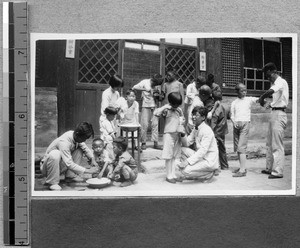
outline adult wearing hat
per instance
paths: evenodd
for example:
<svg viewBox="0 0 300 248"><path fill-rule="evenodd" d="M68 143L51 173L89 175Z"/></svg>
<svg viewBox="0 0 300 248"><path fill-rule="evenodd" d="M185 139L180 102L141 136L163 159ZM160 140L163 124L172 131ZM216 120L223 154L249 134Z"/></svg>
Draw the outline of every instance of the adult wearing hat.
<svg viewBox="0 0 300 248"><path fill-rule="evenodd" d="M266 169L261 171L264 174L268 174L270 179L283 178L284 162L284 156L285 156L283 143L284 131L286 127L287 122L287 118L286 109L288 104L289 96L289 91L287 82L280 76L278 74L276 66L274 63L270 62L265 65L262 69L264 73L266 78L270 81L271 85L270 89L260 96L259 101L260 105L272 109L269 124L267 136L267 140ZM265 105L265 98L270 97L272 96L272 102Z"/></svg>

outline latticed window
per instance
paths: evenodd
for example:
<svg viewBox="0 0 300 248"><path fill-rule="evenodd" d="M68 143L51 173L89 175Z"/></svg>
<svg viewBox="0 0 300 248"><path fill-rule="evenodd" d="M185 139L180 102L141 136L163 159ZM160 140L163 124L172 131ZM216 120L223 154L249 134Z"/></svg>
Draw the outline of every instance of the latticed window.
<svg viewBox="0 0 300 248"><path fill-rule="evenodd" d="M165 56L165 63L166 69L173 68L175 68L177 72L179 78L177 79L181 82L186 86L195 79L196 75L196 50L194 49L177 48L173 47L166 47Z"/></svg>
<svg viewBox="0 0 300 248"><path fill-rule="evenodd" d="M108 83L110 76L111 75L118 72L118 52L119 46L118 40L80 40L79 51L79 57L78 78L78 82L83 83L97 83L104 84Z"/></svg>
<svg viewBox="0 0 300 248"><path fill-rule="evenodd" d="M225 85L225 87L235 87L236 83L242 82L241 77L241 47L240 40L237 38L222 38L221 42L222 48L222 58L223 78L223 82Z"/></svg>

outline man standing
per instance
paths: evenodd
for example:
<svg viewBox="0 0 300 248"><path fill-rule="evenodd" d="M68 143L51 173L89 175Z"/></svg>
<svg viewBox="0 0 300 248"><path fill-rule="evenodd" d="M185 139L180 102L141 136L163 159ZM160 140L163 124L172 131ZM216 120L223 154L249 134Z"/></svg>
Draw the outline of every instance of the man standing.
<svg viewBox="0 0 300 248"><path fill-rule="evenodd" d="M259 101L260 105L263 106L265 105L264 99L268 97L272 96L272 102L266 105L266 109L267 108L271 108L272 110L270 118L267 136L267 140L266 169L261 171L264 174L268 174L270 179L283 178L284 162L284 156L285 156L283 143L284 131L286 127L287 122L287 118L286 109L288 104L289 96L289 91L287 82L281 77L277 74L277 69L274 63L270 62L265 65L262 70L264 72L265 76L270 82L272 85L270 89L262 95L260 96Z"/></svg>
<svg viewBox="0 0 300 248"><path fill-rule="evenodd" d="M145 79L133 86L132 90L138 90L142 91L142 99L141 122L141 140L142 144L141 149L144 150L146 149L147 133L149 121L151 120L151 140L154 141L154 149L162 149L158 144L158 118L153 115L153 111L157 106L160 95L159 89L156 88L162 84L164 78L159 74L155 74L149 79Z"/></svg>

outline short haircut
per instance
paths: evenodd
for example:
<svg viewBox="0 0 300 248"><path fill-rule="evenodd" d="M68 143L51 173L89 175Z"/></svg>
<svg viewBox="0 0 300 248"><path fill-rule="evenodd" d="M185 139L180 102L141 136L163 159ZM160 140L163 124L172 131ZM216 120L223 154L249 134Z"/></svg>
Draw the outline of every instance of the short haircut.
<svg viewBox="0 0 300 248"><path fill-rule="evenodd" d="M156 85L161 85L163 83L163 79L162 75L158 74L154 74L151 78L151 79L154 83Z"/></svg>
<svg viewBox="0 0 300 248"><path fill-rule="evenodd" d="M128 146L128 141L125 137L119 136L120 137L116 137L113 141L113 143L114 143L120 148L121 148L122 151L126 151Z"/></svg>
<svg viewBox="0 0 300 248"><path fill-rule="evenodd" d="M105 141L98 137L96 138L94 138L92 143L94 143L98 141L102 142L103 144L104 142Z"/></svg>
<svg viewBox="0 0 300 248"><path fill-rule="evenodd" d="M182 103L182 97L180 93L176 92L171 92L170 94L169 92L168 99L169 103L171 104L178 105L176 104L181 105Z"/></svg>
<svg viewBox="0 0 300 248"><path fill-rule="evenodd" d="M201 115L199 116L204 116L206 119L208 112L208 111L206 107L201 106L197 106L195 107L194 107L192 111L192 115L196 115L194 114L198 113Z"/></svg>
<svg viewBox="0 0 300 248"><path fill-rule="evenodd" d="M201 85L201 86L206 84L206 80L205 77L200 75L200 76L197 77L196 82Z"/></svg>
<svg viewBox="0 0 300 248"><path fill-rule="evenodd" d="M209 96L213 93L212 92L211 88L207 85L202 85L204 86L201 86L199 90L199 94L203 96Z"/></svg>
<svg viewBox="0 0 300 248"><path fill-rule="evenodd" d="M135 90L131 89L128 89L126 92L126 96L130 95L132 92L136 95Z"/></svg>
<svg viewBox="0 0 300 248"><path fill-rule="evenodd" d="M105 108L104 113L105 114L116 115L118 112L116 108L112 106L109 106Z"/></svg>
<svg viewBox="0 0 300 248"><path fill-rule="evenodd" d="M237 83L235 87L235 91L239 91L240 90L242 86L246 86L242 83Z"/></svg>
<svg viewBox="0 0 300 248"><path fill-rule="evenodd" d="M116 74L115 74L111 76L109 80L109 85L113 88L118 87L122 87L124 86L124 82L122 78L120 78L122 77Z"/></svg>
<svg viewBox="0 0 300 248"><path fill-rule="evenodd" d="M222 92L218 91L213 91L212 93L212 97L213 97L215 101L221 101L222 99Z"/></svg>
<svg viewBox="0 0 300 248"><path fill-rule="evenodd" d="M92 126L93 125L87 122L82 122L78 124L75 129L74 132L76 132L79 137L82 137L89 138L94 136L94 131Z"/></svg>
<svg viewBox="0 0 300 248"><path fill-rule="evenodd" d="M265 64L263 68L262 69L262 70L265 74L267 71L277 71L277 67L276 66L273 62L268 62L270 63Z"/></svg>

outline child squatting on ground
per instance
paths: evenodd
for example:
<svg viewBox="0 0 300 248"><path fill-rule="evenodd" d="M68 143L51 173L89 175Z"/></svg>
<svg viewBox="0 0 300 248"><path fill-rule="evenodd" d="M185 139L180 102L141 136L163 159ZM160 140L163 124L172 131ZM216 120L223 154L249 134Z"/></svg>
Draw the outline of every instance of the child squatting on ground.
<svg viewBox="0 0 300 248"><path fill-rule="evenodd" d="M113 171L110 177L112 180L116 181L121 182L121 187L131 186L136 179L138 175L138 171L137 164L133 157L131 156L127 150L128 144L128 140L121 136L116 138L115 138L113 142L113 149L115 156L115 158L112 164L113 166Z"/></svg>
<svg viewBox="0 0 300 248"><path fill-rule="evenodd" d="M246 157L248 138L249 131L250 127L251 113L251 108L252 104L258 102L259 98L253 97L246 97L247 92L246 87L243 83L238 83L235 88L238 98L232 102L231 107L231 120L233 124L234 147L234 151L237 152L240 164L240 168L234 171L233 177L241 177L246 176L247 172L246 167Z"/></svg>
<svg viewBox="0 0 300 248"><path fill-rule="evenodd" d="M168 96L169 103L160 108L156 109L154 113L157 116L161 116L165 118L165 122L163 140L163 146L162 157L165 161L167 175L165 180L170 183L175 183L182 180L176 176L175 171L175 159L180 156L181 144L180 134L181 130L185 128L183 127L184 121L183 112L179 106L181 105L183 100L181 94L177 92L171 92Z"/></svg>
<svg viewBox="0 0 300 248"><path fill-rule="evenodd" d="M46 178L46 183L49 187L50 190L61 190L61 187L59 186L60 178L60 174L65 174L67 180L78 182L84 181L84 179L80 176L84 173L92 174L97 173L98 169L97 164L94 157L92 152L87 146L84 142L89 138L94 135L93 128L91 124L86 122L81 122L83 123L78 124L74 131L68 131L63 134L52 142L47 149L45 154L40 163L40 168L42 173ZM83 158L83 154L90 160L91 168L86 168L80 165Z"/></svg>

